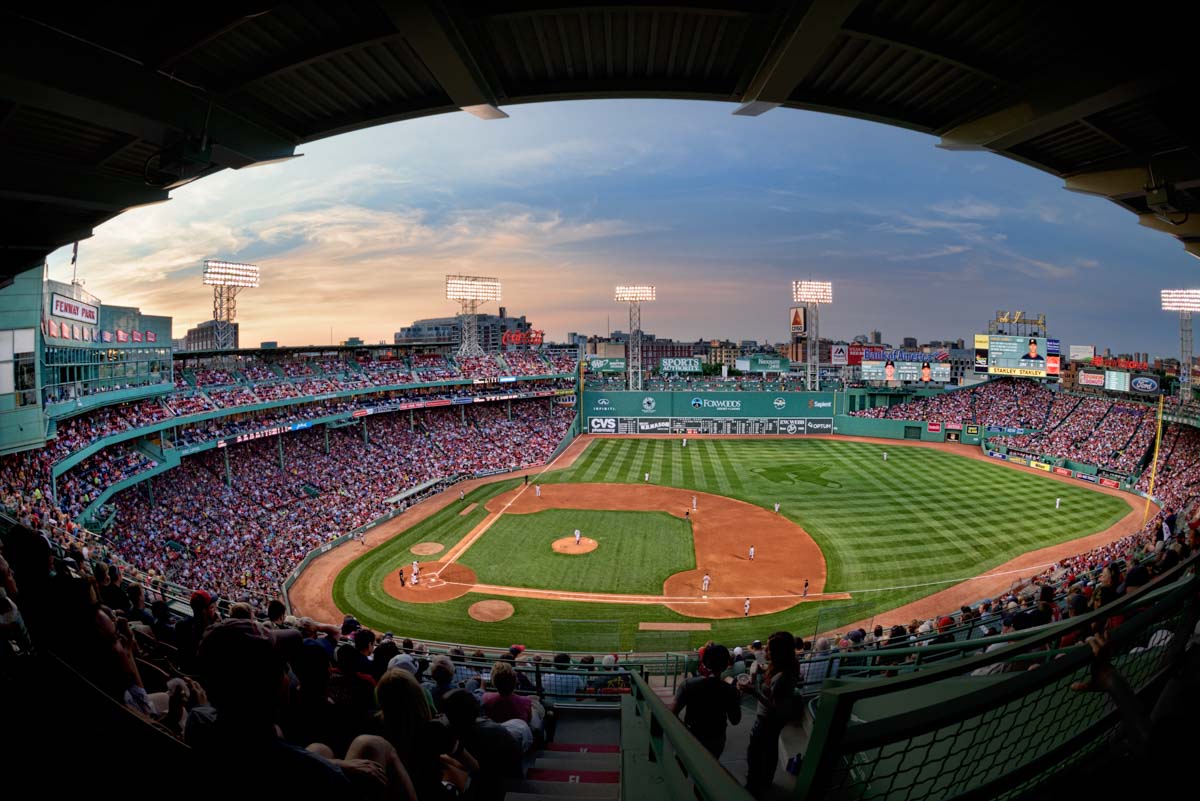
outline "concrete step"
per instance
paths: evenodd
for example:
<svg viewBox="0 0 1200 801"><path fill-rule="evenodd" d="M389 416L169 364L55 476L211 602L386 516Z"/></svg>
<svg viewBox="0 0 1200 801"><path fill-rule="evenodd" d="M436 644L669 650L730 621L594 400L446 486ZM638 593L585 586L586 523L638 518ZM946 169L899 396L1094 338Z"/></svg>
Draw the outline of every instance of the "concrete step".
<svg viewBox="0 0 1200 801"><path fill-rule="evenodd" d="M548 795L561 795L568 791L570 797L594 799L594 801L615 801L618 797L618 787L611 784L597 784L579 783L571 784L569 788L564 788L563 782L523 779L525 780L513 781L508 784L508 798L513 798L514 793L544 797Z"/></svg>
<svg viewBox="0 0 1200 801"><path fill-rule="evenodd" d="M569 743L553 742L546 746L545 751L550 752L583 753L619 753L621 747L617 744L577 743Z"/></svg>
<svg viewBox="0 0 1200 801"><path fill-rule="evenodd" d="M560 788L567 792L553 793L519 793L509 792L504 797L504 801L572 801L581 797L574 789L583 785L573 784L566 787L560 783ZM617 797L615 793L611 797L614 801ZM585 796L589 798L596 798L593 796Z"/></svg>
<svg viewBox="0 0 1200 801"><path fill-rule="evenodd" d="M620 774L618 770L601 770L587 769L575 767L565 768L561 766L543 767L534 767L527 770L526 777L531 780L563 783L600 784L617 785L620 780Z"/></svg>
<svg viewBox="0 0 1200 801"><path fill-rule="evenodd" d="M545 768L558 768L566 766L577 766L582 769L591 770L619 770L620 764L620 753L575 753L553 752L540 752L535 757L534 766Z"/></svg>

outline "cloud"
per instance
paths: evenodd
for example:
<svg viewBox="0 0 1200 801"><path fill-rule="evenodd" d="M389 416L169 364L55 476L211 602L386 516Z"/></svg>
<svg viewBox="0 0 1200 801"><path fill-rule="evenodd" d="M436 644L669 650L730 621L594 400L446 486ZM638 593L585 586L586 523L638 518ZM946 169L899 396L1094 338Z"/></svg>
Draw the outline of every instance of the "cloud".
<svg viewBox="0 0 1200 801"><path fill-rule="evenodd" d="M1002 212L1000 208L991 203L967 197L952 201L945 201L930 207L931 211L950 217L973 220L995 219L1000 216Z"/></svg>
<svg viewBox="0 0 1200 801"><path fill-rule="evenodd" d="M888 261L901 262L919 261L924 260L958 254L970 250L969 246L959 245L946 245L935 250L912 254L899 254L888 257Z"/></svg>

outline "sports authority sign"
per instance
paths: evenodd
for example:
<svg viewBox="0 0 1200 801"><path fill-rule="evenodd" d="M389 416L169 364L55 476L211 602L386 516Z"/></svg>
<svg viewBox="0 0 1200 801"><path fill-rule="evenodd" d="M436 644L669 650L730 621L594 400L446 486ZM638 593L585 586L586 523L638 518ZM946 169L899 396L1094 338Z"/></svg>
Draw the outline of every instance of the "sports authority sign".
<svg viewBox="0 0 1200 801"><path fill-rule="evenodd" d="M702 373L701 360L695 357L682 357L680 358L662 358L660 361L660 372L665 373Z"/></svg>
<svg viewBox="0 0 1200 801"><path fill-rule="evenodd" d="M98 322L98 307L55 293L51 294L51 316L68 319L96 326Z"/></svg>

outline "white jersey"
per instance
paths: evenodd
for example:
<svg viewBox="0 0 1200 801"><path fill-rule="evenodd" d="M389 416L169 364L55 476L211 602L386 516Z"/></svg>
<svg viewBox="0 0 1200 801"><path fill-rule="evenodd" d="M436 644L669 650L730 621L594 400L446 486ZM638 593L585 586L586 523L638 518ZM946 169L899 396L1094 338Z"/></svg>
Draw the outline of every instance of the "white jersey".
<svg viewBox="0 0 1200 801"><path fill-rule="evenodd" d="M777 514L780 510L780 503L776 502L774 505L774 510Z"/></svg>
<svg viewBox="0 0 1200 801"><path fill-rule="evenodd" d="M706 593L709 589L710 585L710 576L706 574L703 578L702 583L702 590Z"/></svg>
<svg viewBox="0 0 1200 801"><path fill-rule="evenodd" d="M412 568L413 572L419 572L419 564L418 560L413 560L412 564Z"/></svg>
<svg viewBox="0 0 1200 801"><path fill-rule="evenodd" d="M750 612L751 603L749 598L747 598L744 603L744 613L748 615L749 610Z"/></svg>
<svg viewBox="0 0 1200 801"><path fill-rule="evenodd" d="M755 549L752 545L749 549L749 560L753 560L755 556Z"/></svg>
<svg viewBox="0 0 1200 801"><path fill-rule="evenodd" d="M579 544L581 537L581 532L578 528L574 532L574 537L576 544Z"/></svg>
<svg viewBox="0 0 1200 801"><path fill-rule="evenodd" d="M1056 498L1056 504L1055 508L1058 509L1060 508L1061 500L1061 498Z"/></svg>
<svg viewBox="0 0 1200 801"><path fill-rule="evenodd" d="M647 483L649 480L649 474L648 472L644 474L644 479Z"/></svg>
<svg viewBox="0 0 1200 801"><path fill-rule="evenodd" d="M697 500L696 496L692 496L692 509L693 511L697 509Z"/></svg>

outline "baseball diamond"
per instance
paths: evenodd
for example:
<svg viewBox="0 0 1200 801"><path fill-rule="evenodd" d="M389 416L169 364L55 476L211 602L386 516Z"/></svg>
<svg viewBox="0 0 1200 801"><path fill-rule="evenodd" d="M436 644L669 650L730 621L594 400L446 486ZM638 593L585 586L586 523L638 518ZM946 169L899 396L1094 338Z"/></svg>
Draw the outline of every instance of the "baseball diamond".
<svg viewBox="0 0 1200 801"><path fill-rule="evenodd" d="M839 607L856 619L913 603L955 592L966 603L1054 561L1056 548L1070 553L1084 537L1110 538L1141 520L1127 497L1097 486L1057 481L1037 471L992 463L975 448L923 444L907 447L846 437L771 440L696 438L683 449L677 437L583 437L540 475L541 499L521 482L503 478L477 487L408 525L402 516L372 532L377 545L364 554L334 551L311 564L292 590L293 603L304 615L352 613L369 625L431 637L452 627L464 641L496 646L515 640L552 647L550 620L563 618L620 620L622 644L632 644L639 623L711 619L713 637L736 639L770 627L812 632L819 621L837 620ZM696 568L682 571L670 548L624 553L619 518L660 510L663 531L651 535L667 543L696 495L699 503L691 521ZM443 542L452 568L419 588L400 588L392 575L405 561L412 542ZM470 604L490 598L509 600L515 611L500 634L465 613ZM587 558L553 554L549 543L579 527L600 544ZM713 503L743 510L708 530L705 517ZM704 570L712 571L713 586L705 599L699 585ZM651 574L661 591L629 594L636 585L647 591ZM754 598L751 617L741 618L744 597ZM758 548L754 563L746 560L746 545ZM469 514L460 514L459 503L479 504ZM1062 497L1065 509L1054 514L1054 499ZM696 643L710 635L695 632Z"/></svg>

